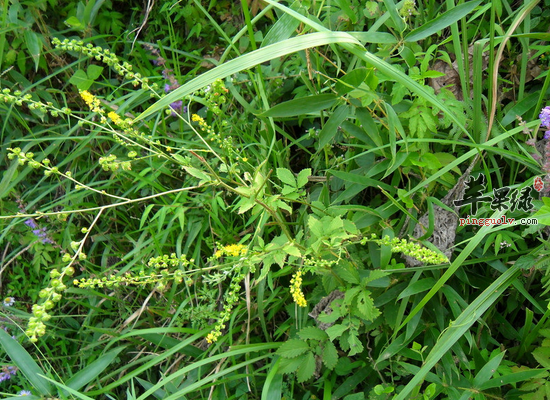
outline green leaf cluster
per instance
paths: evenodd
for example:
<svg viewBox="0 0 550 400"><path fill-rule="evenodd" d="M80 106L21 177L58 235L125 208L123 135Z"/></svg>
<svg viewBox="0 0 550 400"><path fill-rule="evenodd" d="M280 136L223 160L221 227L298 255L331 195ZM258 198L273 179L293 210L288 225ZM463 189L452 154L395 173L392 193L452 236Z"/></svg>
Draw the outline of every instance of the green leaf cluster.
<svg viewBox="0 0 550 400"><path fill-rule="evenodd" d="M314 376L320 376L320 363L330 370L334 369L338 361L339 356L336 348L325 331L313 326L302 328L297 334L297 338L288 340L280 346L276 353L281 359L279 366L279 372L285 374L296 373L298 382L304 382L310 379Z"/></svg>

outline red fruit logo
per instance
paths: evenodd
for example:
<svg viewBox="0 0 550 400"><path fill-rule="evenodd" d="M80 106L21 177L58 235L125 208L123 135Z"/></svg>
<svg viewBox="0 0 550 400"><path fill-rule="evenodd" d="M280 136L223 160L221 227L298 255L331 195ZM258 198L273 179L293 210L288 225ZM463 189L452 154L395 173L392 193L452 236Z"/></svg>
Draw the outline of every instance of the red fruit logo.
<svg viewBox="0 0 550 400"><path fill-rule="evenodd" d="M540 177L536 177L534 181L534 188L537 192L541 192L544 186L544 184L541 178Z"/></svg>

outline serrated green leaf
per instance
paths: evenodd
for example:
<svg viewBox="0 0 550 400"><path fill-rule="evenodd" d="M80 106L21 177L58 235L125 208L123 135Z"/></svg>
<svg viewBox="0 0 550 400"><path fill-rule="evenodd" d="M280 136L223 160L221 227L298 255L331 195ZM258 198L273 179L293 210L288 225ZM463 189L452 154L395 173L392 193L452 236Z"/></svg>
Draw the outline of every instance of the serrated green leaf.
<svg viewBox="0 0 550 400"><path fill-rule="evenodd" d="M243 198L238 202L239 207L238 214L242 214L250 209L255 206L255 199L252 197L248 198Z"/></svg>
<svg viewBox="0 0 550 400"><path fill-rule="evenodd" d="M364 5L363 14L368 18L372 18L376 17L379 12L379 6L377 2L373 1L367 1Z"/></svg>
<svg viewBox="0 0 550 400"><path fill-rule="evenodd" d="M335 339L341 336L349 327L348 325L338 324L336 324L326 329L326 333L327 333L331 342Z"/></svg>
<svg viewBox="0 0 550 400"><path fill-rule="evenodd" d="M328 369L333 370L335 367L338 361L338 354L337 350L335 346L332 342L327 342L323 344L322 356L322 360L324 364Z"/></svg>
<svg viewBox="0 0 550 400"><path fill-rule="evenodd" d="M550 348L548 347L537 347L532 353L533 356L540 365L545 368L550 368Z"/></svg>
<svg viewBox="0 0 550 400"><path fill-rule="evenodd" d="M324 232L323 228L323 224L312 215L309 215L308 220L308 226L312 235L318 238L322 237Z"/></svg>
<svg viewBox="0 0 550 400"><path fill-rule="evenodd" d="M391 275L387 272L382 270L370 270L369 273L368 277L364 278L360 283L364 286L371 282L385 277L389 275Z"/></svg>
<svg viewBox="0 0 550 400"><path fill-rule="evenodd" d="M323 221L330 221L328 229L326 230L328 234L335 232L341 231L343 227L343 223L342 219L338 216L331 219L330 217L325 217L324 216Z"/></svg>
<svg viewBox="0 0 550 400"><path fill-rule="evenodd" d="M372 321L378 317L381 313L379 309L374 306L374 302L371 296L369 291L364 290L356 297L356 305L358 310L361 314L362 318L368 321Z"/></svg>
<svg viewBox="0 0 550 400"><path fill-rule="evenodd" d="M298 332L298 335L301 339L306 340L311 339L321 341L328 339L328 337L327 333L319 328L313 326L309 326L302 329Z"/></svg>
<svg viewBox="0 0 550 400"><path fill-rule="evenodd" d="M349 235L347 234L356 235L360 232L359 231L355 223L347 219L344 219L343 222L343 229L346 233L347 231L346 237L349 237Z"/></svg>
<svg viewBox="0 0 550 400"><path fill-rule="evenodd" d="M329 293L331 292L338 287L339 283L336 277L332 274L326 274L322 276L322 282L325 292Z"/></svg>
<svg viewBox="0 0 550 400"><path fill-rule="evenodd" d="M294 186L290 186L286 185L282 188L281 193L281 195L288 198L290 193L296 193L296 189Z"/></svg>
<svg viewBox="0 0 550 400"><path fill-rule="evenodd" d="M283 358L279 359L279 365L278 372L282 374L287 374L296 372L302 362L302 357L299 357L295 358L290 358L292 359Z"/></svg>
<svg viewBox="0 0 550 400"><path fill-rule="evenodd" d="M361 342L358 337L354 334L350 333L349 338L348 336L348 341L350 348L348 355L351 356L362 352L364 348Z"/></svg>
<svg viewBox="0 0 550 400"><path fill-rule="evenodd" d="M301 257L302 255L298 247L292 243L288 243L290 244L285 245L283 249L287 254L297 257Z"/></svg>
<svg viewBox="0 0 550 400"><path fill-rule="evenodd" d="M287 255L284 251L280 250L273 253L273 257L276 263L282 268L283 268L286 260Z"/></svg>
<svg viewBox="0 0 550 400"><path fill-rule="evenodd" d="M342 279L349 283L358 284L360 280L359 274L357 270L351 263L342 261L340 264L333 268L333 271Z"/></svg>
<svg viewBox="0 0 550 400"><path fill-rule="evenodd" d="M296 339L290 339L281 345L277 351L276 354L284 358L292 358L297 357L302 354L310 350L309 345L305 341Z"/></svg>
<svg viewBox="0 0 550 400"><path fill-rule="evenodd" d="M360 287L354 287L345 291L344 304L349 305L351 305L354 299L358 294L361 289Z"/></svg>
<svg viewBox="0 0 550 400"><path fill-rule="evenodd" d="M289 170L285 168L277 168L276 172L278 177L281 181L282 182L290 186L295 188L296 186L296 180L293 173Z"/></svg>
<svg viewBox="0 0 550 400"><path fill-rule="evenodd" d="M334 310L329 314L323 313L318 316L318 320L321 322L326 323L332 323L339 319L342 316L339 308L338 308Z"/></svg>
<svg viewBox="0 0 550 400"><path fill-rule="evenodd" d="M291 214L292 214L293 210L291 206L282 200L278 200L276 203L276 206L281 209L285 210Z"/></svg>
<svg viewBox="0 0 550 400"><path fill-rule="evenodd" d="M306 169L304 169L298 174L297 179L297 188L301 188L305 186L308 182L309 175L310 177L312 173L311 167Z"/></svg>
<svg viewBox="0 0 550 400"><path fill-rule="evenodd" d="M297 382L301 383L306 381L312 377L315 371L316 364L315 362L315 358L312 352L308 352L304 358L302 362L297 371Z"/></svg>
<svg viewBox="0 0 550 400"><path fill-rule="evenodd" d="M429 153L426 153L421 156L422 161L426 163L428 169L437 170L442 168L442 165L437 157L433 154Z"/></svg>
<svg viewBox="0 0 550 400"><path fill-rule="evenodd" d="M394 83L391 94L392 96L392 103L393 105L397 104L401 102L405 96L410 94L410 91L403 85L399 83Z"/></svg>

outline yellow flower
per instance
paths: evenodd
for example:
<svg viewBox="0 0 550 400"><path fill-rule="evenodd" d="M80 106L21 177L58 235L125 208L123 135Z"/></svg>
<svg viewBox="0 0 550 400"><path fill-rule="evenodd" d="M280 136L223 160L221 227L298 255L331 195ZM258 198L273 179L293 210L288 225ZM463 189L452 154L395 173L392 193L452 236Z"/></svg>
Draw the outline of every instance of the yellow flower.
<svg viewBox="0 0 550 400"><path fill-rule="evenodd" d="M82 98L86 103L90 109L91 111L100 113L104 113L104 112L100 107L100 101L92 94L86 90L82 91L80 91L80 95Z"/></svg>
<svg viewBox="0 0 550 400"><path fill-rule="evenodd" d="M231 244L233 245L228 245L223 247L215 252L214 256L215 258L219 258L223 256L224 255L236 257L246 255L247 251L247 247L245 245L241 244Z"/></svg>
<svg viewBox="0 0 550 400"><path fill-rule="evenodd" d="M234 245L229 245L224 247L226 254L236 257L240 255L245 255L246 253L246 248L244 245L240 244L232 244Z"/></svg>
<svg viewBox="0 0 550 400"><path fill-rule="evenodd" d="M216 342L219 336L221 336L221 332L217 331L218 330L214 330L208 334L206 338L207 343L212 344L210 343Z"/></svg>
<svg viewBox="0 0 550 400"><path fill-rule="evenodd" d="M202 123L200 122L204 122L204 119L198 115L197 114L193 114L192 117L192 121Z"/></svg>
<svg viewBox="0 0 550 400"><path fill-rule="evenodd" d="M206 340L209 344L213 342L214 340L215 342L214 335L211 333L209 333L206 338Z"/></svg>
<svg viewBox="0 0 550 400"><path fill-rule="evenodd" d="M242 159L243 162L247 162L248 160L248 158L244 157Z"/></svg>
<svg viewBox="0 0 550 400"><path fill-rule="evenodd" d="M294 302L300 307L307 307L307 302L303 293L301 289L302 281L302 271L298 270L293 276L290 282L290 291L292 295Z"/></svg>
<svg viewBox="0 0 550 400"><path fill-rule="evenodd" d="M119 115L112 111L108 113L108 117L117 125L120 126L123 122Z"/></svg>

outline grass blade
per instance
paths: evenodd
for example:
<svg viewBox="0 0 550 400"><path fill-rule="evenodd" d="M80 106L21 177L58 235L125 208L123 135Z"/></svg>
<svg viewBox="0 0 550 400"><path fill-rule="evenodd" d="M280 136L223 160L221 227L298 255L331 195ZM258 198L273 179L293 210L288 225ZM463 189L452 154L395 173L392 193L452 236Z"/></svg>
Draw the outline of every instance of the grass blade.
<svg viewBox="0 0 550 400"><path fill-rule="evenodd" d="M104 354L98 359L92 363L81 370L69 379L66 383L67 387L78 390L99 376L114 360L118 355L126 346L121 346L109 352Z"/></svg>
<svg viewBox="0 0 550 400"><path fill-rule="evenodd" d="M433 20L423 25L409 33L404 39L407 42L414 42L425 38L438 32L454 23L467 15L476 7L481 3L481 0L470 2L459 5L450 10L445 12Z"/></svg>
<svg viewBox="0 0 550 400"><path fill-rule="evenodd" d="M420 370L393 400L403 400L407 399L412 390L423 380L425 376L430 370L451 348L466 332L483 314L488 308L498 300L503 293L517 278L520 272L519 266L513 266L498 278L478 297L473 301L447 329L441 336L429 354Z"/></svg>
<svg viewBox="0 0 550 400"><path fill-rule="evenodd" d="M33 387L43 396L49 396L53 394L53 387L41 376L45 373L38 365L24 348L15 340L2 329L0 329L0 343L2 348L25 376Z"/></svg>
<svg viewBox="0 0 550 400"><path fill-rule="evenodd" d="M165 96L136 117L136 122L158 112L171 103L178 100L192 93L218 79L222 79L240 71L245 70L267 61L309 48L335 43L351 43L360 44L357 40L350 35L344 32L318 32L288 39L251 52L247 54L227 62L201 75Z"/></svg>

